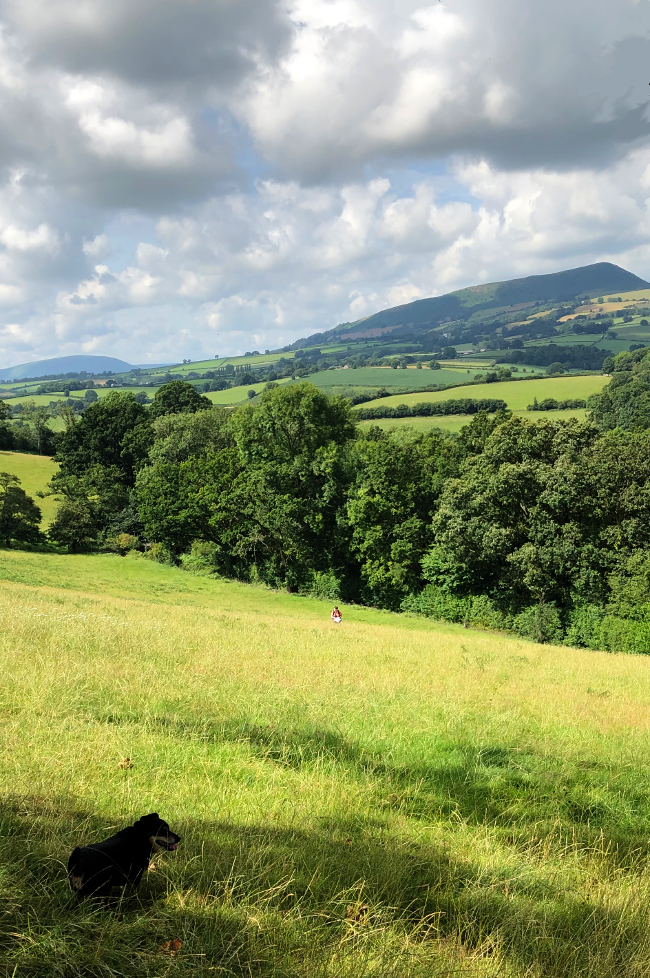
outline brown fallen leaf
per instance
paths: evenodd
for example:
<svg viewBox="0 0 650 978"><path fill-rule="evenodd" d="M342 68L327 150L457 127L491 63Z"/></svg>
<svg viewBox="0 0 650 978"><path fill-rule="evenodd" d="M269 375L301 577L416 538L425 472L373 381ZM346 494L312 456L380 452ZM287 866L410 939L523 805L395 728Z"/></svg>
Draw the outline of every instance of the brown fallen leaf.
<svg viewBox="0 0 650 978"><path fill-rule="evenodd" d="M347 838L346 841L346 845L351 846L352 846L352 840L351 838Z"/></svg>
<svg viewBox="0 0 650 978"><path fill-rule="evenodd" d="M174 940L163 942L159 950L165 954L174 955L179 952L182 946L182 941L179 939L172 939Z"/></svg>
<svg viewBox="0 0 650 978"><path fill-rule="evenodd" d="M129 757L125 757L118 764L118 769L128 770L134 767L133 763Z"/></svg>
<svg viewBox="0 0 650 978"><path fill-rule="evenodd" d="M352 922L359 923L363 922L368 914L369 908L366 904L352 904L347 907L346 915L346 919Z"/></svg>

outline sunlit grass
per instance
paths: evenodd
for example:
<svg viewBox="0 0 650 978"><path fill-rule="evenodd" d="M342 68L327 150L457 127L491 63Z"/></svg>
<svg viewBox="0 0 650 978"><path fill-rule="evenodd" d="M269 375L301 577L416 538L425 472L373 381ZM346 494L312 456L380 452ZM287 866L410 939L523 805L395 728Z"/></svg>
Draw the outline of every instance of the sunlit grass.
<svg viewBox="0 0 650 978"><path fill-rule="evenodd" d="M436 428L448 432L457 432L472 421L472 415L446 415L425 417L382 419L368 420L360 422L361 429L377 426L386 431L398 429L406 430L415 434L424 434ZM529 421L538 421L543 419L554 420L568 420L574 418L582 421L586 419L588 412L584 409L569 409L541 412L516 411L512 413Z"/></svg>
<svg viewBox="0 0 650 978"><path fill-rule="evenodd" d="M0 974L20 976L81 975L401 976L642 976L650 966L648 834L650 827L650 660L538 646L517 639L363 609L345 608L343 626L331 624L326 603L184 574L140 559L0 553L0 652L4 679L0 701L3 734L0 857L3 904ZM178 853L157 859L137 898L114 907L72 905L63 867L69 853L80 842L96 840L155 809L184 837ZM160 948L173 937L183 942L174 958ZM117 767L128 755L132 770Z"/></svg>
<svg viewBox="0 0 650 978"><path fill-rule="evenodd" d="M595 393L599 393L609 380L607 376L592 374L588 375L550 377L479 384L453 388L442 391L394 395L364 403L362 407L389 406L442 401L461 398L494 398L504 400L512 411L524 411L536 396L540 400L551 397L558 400L586 398Z"/></svg>

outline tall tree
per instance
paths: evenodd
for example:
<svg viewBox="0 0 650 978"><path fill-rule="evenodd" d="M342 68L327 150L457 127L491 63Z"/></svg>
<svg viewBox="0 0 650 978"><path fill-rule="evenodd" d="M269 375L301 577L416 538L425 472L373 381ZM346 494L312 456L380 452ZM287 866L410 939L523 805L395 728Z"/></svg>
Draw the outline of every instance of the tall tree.
<svg viewBox="0 0 650 978"><path fill-rule="evenodd" d="M88 406L77 423L62 434L57 450L56 459L60 464L61 479L70 476L82 477L89 468L96 465L114 466L121 472L125 485L133 487L137 470L146 462L153 437L147 409L136 401L133 393L114 391Z"/></svg>
<svg viewBox="0 0 650 978"><path fill-rule="evenodd" d="M200 395L191 383L180 380L176 380L162 386L157 390L150 408L150 416L154 418L165 415L184 413L194 413L212 408L212 402L206 397Z"/></svg>
<svg viewBox="0 0 650 978"><path fill-rule="evenodd" d="M379 428L372 428L366 436L358 438L353 452L355 477L349 493L345 517L351 532L350 553L359 563L366 599L384 606L397 607L407 593L418 589L421 576L421 559L432 541L431 524L439 496L446 479L457 474L463 452L458 440L438 432L415 438L400 438L386 435Z"/></svg>
<svg viewBox="0 0 650 978"><path fill-rule="evenodd" d="M13 543L37 543L41 537L39 526L41 519L41 511L32 498L27 495L20 485L20 480L14 475L4 472L0 472L0 542L6 545Z"/></svg>

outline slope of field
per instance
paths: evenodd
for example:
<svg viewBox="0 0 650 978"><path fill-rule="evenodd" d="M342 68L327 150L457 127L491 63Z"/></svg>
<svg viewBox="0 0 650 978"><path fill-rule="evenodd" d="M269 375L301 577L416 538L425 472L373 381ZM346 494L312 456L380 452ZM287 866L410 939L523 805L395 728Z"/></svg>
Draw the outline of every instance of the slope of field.
<svg viewBox="0 0 650 978"><path fill-rule="evenodd" d="M21 481L21 486L27 494L31 496L42 511L42 529L46 529L53 520L59 503L52 495L41 499L35 494L39 491L45 491L48 483L56 473L59 467L50 457L14 452L0 451L0 471L7 472L18 477Z"/></svg>
<svg viewBox="0 0 650 978"><path fill-rule="evenodd" d="M120 975L124 978L224 975L275 978L433 978L453 975L480 978L615 978L646 975L650 966L647 847L650 824L650 661L646 658L541 647L520 640L345 606L342 627L330 622L323 602L193 576L139 559L25 554L0 551L0 661L4 679L0 700L5 749L0 756L0 848L4 899L0 968L13 978ZM148 811L158 811L183 838L178 852L157 857L137 896L114 906L72 904L65 874L66 857L77 844L100 840ZM172 958L169 941L182 942Z"/></svg>
<svg viewBox="0 0 650 978"><path fill-rule="evenodd" d="M512 411L522 411L537 397L539 401L549 397L558 400L585 398L602 390L609 380L608 376L592 374L581 376L566 376L518 381L508 381L459 387L444 391L394 395L364 403L362 407L389 406L440 401L463 398L494 398L504 400Z"/></svg>

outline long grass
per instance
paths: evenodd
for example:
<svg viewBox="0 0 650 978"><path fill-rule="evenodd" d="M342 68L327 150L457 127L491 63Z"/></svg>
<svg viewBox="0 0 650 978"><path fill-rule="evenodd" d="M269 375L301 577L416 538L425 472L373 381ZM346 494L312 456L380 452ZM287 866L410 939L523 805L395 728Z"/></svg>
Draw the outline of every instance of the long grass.
<svg viewBox="0 0 650 978"><path fill-rule="evenodd" d="M325 603L210 579L130 558L40 555L0 552L0 641L3 739L0 822L0 974L8 976L268 976L274 978L422 978L442 975L617 978L647 975L650 968L649 784L650 660L534 645L520 640L365 609L345 608L342 627L330 623ZM112 905L72 903L64 862L74 845L100 839L148 811L157 811L184 837L179 851L157 860L137 896ZM183 944L174 956L164 944L176 938Z"/></svg>

